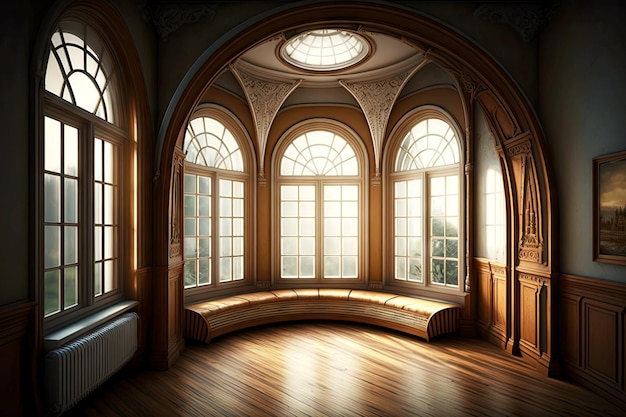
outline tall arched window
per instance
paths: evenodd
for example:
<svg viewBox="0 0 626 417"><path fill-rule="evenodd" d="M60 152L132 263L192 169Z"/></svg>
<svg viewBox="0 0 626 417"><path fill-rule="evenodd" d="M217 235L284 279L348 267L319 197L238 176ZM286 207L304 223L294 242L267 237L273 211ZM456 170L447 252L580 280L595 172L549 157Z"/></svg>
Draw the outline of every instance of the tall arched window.
<svg viewBox="0 0 626 417"><path fill-rule="evenodd" d="M390 205L391 221L389 229L392 235L390 257L390 268L391 284L458 290L462 289L461 257L463 221L461 205L462 185L460 178L460 148L456 133L450 123L440 116L429 114L427 118L413 119L400 134L389 156Z"/></svg>
<svg viewBox="0 0 626 417"><path fill-rule="evenodd" d="M280 280L293 280L327 282L351 280L362 280L363 246L363 204L362 155L352 135L333 126L322 124L297 129L286 140L279 150L275 168L277 172L276 205L278 233L276 263Z"/></svg>
<svg viewBox="0 0 626 417"><path fill-rule="evenodd" d="M242 143L243 131L234 122L231 116L211 108L206 108L196 113L188 125L184 139L183 149L186 155L184 185L184 227L185 289L209 289L217 286L232 285L244 282L247 276L248 254L250 250L249 234L250 227L249 217L245 215L251 198Z"/></svg>
<svg viewBox="0 0 626 417"><path fill-rule="evenodd" d="M51 321L103 301L121 297L121 281L123 262L129 258L120 244L125 239L124 232L129 213L129 200L125 194L128 187L122 179L127 178L129 160L128 136L120 123L115 60L96 31L82 22L67 20L59 23L50 39L44 80L42 138L39 148L41 196L43 203L40 225L44 298L44 316Z"/></svg>

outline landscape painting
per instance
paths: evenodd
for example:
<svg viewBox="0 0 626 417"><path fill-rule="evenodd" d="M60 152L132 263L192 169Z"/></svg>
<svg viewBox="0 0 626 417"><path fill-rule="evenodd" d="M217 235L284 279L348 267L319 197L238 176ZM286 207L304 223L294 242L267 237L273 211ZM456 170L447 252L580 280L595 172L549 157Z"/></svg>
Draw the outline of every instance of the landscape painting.
<svg viewBox="0 0 626 417"><path fill-rule="evenodd" d="M626 265L626 151L594 159L594 260L599 261Z"/></svg>

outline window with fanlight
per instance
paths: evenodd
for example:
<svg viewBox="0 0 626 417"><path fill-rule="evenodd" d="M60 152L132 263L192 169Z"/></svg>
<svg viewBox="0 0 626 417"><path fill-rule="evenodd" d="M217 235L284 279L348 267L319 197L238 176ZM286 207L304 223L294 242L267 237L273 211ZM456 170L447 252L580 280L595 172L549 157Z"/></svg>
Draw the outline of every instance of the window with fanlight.
<svg viewBox="0 0 626 417"><path fill-rule="evenodd" d="M249 233L251 216L245 216L249 206L251 189L246 168L246 156L243 138L243 131L235 122L233 116L214 108L205 108L196 113L187 126L183 146L185 154L184 197L184 287L190 291L209 290L216 287L241 284L249 281L248 276L250 244Z"/></svg>
<svg viewBox="0 0 626 417"><path fill-rule="evenodd" d="M329 283L350 280L361 281L364 255L363 241L365 232L362 225L364 217L363 159L361 150L354 136L346 130L340 130L334 125L321 123L303 126L284 139L275 161L275 170L277 175L275 199L277 217L276 262L277 275L282 282L301 282L312 281Z"/></svg>
<svg viewBox="0 0 626 417"><path fill-rule="evenodd" d="M389 206L390 253L388 267L390 279L389 284L415 286L452 290L462 290L463 217L462 210L461 153L456 131L446 117L435 112L429 112L424 115L419 113L401 127L389 154Z"/></svg>
<svg viewBox="0 0 626 417"><path fill-rule="evenodd" d="M49 322L105 301L121 297L122 267L127 255L121 243L125 240L125 225L128 220L129 200L124 193L128 188L124 182L129 164L129 153L133 148L119 116L117 67L113 56L102 39L94 29L82 22L66 20L59 23L50 39L44 80L42 133L38 148L41 174L38 178L41 190L40 233L41 272L43 284L43 315Z"/></svg>

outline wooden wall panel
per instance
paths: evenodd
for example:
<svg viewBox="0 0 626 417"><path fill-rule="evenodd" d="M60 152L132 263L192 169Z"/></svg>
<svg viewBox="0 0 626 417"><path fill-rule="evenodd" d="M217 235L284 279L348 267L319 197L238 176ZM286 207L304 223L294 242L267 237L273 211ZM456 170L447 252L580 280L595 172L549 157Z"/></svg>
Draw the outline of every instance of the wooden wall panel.
<svg viewBox="0 0 626 417"><path fill-rule="evenodd" d="M25 364L30 364L33 358L29 356L33 349L27 337L27 330L34 311L34 303L27 302L14 306L0 309L0 405L0 415L5 416L16 416L29 415L35 412L32 376L32 370Z"/></svg>
<svg viewBox="0 0 626 417"><path fill-rule="evenodd" d="M559 299L560 310L560 347L563 372L574 380L626 409L626 388L624 379L626 356L626 326L625 322L626 304L626 284L569 275L561 275Z"/></svg>
<svg viewBox="0 0 626 417"><path fill-rule="evenodd" d="M507 298L508 290L506 268L502 265L498 263L487 259L479 258L474 258L474 269L477 277L478 293L477 309L478 313L477 321L478 329L480 336L504 349L509 349L508 343Z"/></svg>

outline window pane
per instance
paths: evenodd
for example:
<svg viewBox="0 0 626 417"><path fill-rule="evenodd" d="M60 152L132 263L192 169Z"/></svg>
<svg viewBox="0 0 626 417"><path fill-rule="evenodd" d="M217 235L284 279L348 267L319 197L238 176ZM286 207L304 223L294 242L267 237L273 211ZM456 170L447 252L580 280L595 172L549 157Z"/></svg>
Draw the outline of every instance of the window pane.
<svg viewBox="0 0 626 417"><path fill-rule="evenodd" d="M56 226L46 226L44 229L44 250L45 256L44 263L44 267L47 268L57 267L60 266L60 227Z"/></svg>
<svg viewBox="0 0 626 417"><path fill-rule="evenodd" d="M106 293L116 289L115 272L115 260L109 260L104 262L104 292Z"/></svg>
<svg viewBox="0 0 626 417"><path fill-rule="evenodd" d="M341 253L341 238L339 237L326 237L324 240L324 254L327 255L340 255Z"/></svg>
<svg viewBox="0 0 626 417"><path fill-rule="evenodd" d="M284 278L298 278L298 258L291 256L287 257L286 255L281 258L281 276Z"/></svg>
<svg viewBox="0 0 626 417"><path fill-rule="evenodd" d="M421 259L417 258L410 258L408 259L409 265L409 281L420 282L422 282L422 272Z"/></svg>
<svg viewBox="0 0 626 417"><path fill-rule="evenodd" d="M197 231L196 228L196 219L194 218L185 218L184 223L184 231L185 235L195 235Z"/></svg>
<svg viewBox="0 0 626 417"><path fill-rule="evenodd" d="M64 263L65 265L77 263L78 261L78 227L72 227L68 226L64 228Z"/></svg>
<svg viewBox="0 0 626 417"><path fill-rule="evenodd" d="M315 275L315 271L314 262L315 258L311 256L302 256L301 259L300 277L303 278L313 278Z"/></svg>
<svg viewBox="0 0 626 417"><path fill-rule="evenodd" d="M69 178L65 178L64 183L65 186L64 191L64 222L69 223L78 223L78 181L74 179Z"/></svg>
<svg viewBox="0 0 626 417"><path fill-rule="evenodd" d="M61 123L58 121L45 116L44 136L44 170L57 173L61 173Z"/></svg>
<svg viewBox="0 0 626 417"><path fill-rule="evenodd" d="M354 256L344 256L342 259L342 276L345 278L357 278L357 258Z"/></svg>
<svg viewBox="0 0 626 417"><path fill-rule="evenodd" d="M324 261L324 278L336 278L340 277L340 265L341 257L337 256L325 256Z"/></svg>
<svg viewBox="0 0 626 417"><path fill-rule="evenodd" d="M60 215L61 199L61 177L56 175L44 174L44 221L58 223L61 221Z"/></svg>
<svg viewBox="0 0 626 417"><path fill-rule="evenodd" d="M60 311L60 270L54 270L52 271L48 271L44 273L44 289L45 293L44 298L44 313L46 317L57 312Z"/></svg>
<svg viewBox="0 0 626 417"><path fill-rule="evenodd" d="M298 238L294 237L283 237L281 240L281 254L284 255L297 255L298 253Z"/></svg>
<svg viewBox="0 0 626 417"><path fill-rule="evenodd" d="M198 259L198 269L197 273L198 279L198 285L205 285L211 283L211 261L209 257L204 259Z"/></svg>
<svg viewBox="0 0 626 417"><path fill-rule="evenodd" d="M432 259L431 264L431 280L433 283L444 284L444 261L440 259Z"/></svg>
<svg viewBox="0 0 626 417"><path fill-rule="evenodd" d="M190 260L185 262L184 269L184 284L185 288L194 287L196 284L196 260Z"/></svg>
<svg viewBox="0 0 626 417"><path fill-rule="evenodd" d="M184 192L187 193L196 193L196 178L198 178L194 175L189 174L185 174L184 177Z"/></svg>
<svg viewBox="0 0 626 417"><path fill-rule="evenodd" d="M69 308L78 304L78 267L71 267L64 270L64 308Z"/></svg>
<svg viewBox="0 0 626 417"><path fill-rule="evenodd" d="M64 152L63 156L64 162L64 174L72 176L78 176L78 129L68 125L64 125Z"/></svg>
<svg viewBox="0 0 626 417"><path fill-rule="evenodd" d="M221 258L220 261L220 282L226 282L231 281L232 276L231 275L231 260L230 256L225 258Z"/></svg>
<svg viewBox="0 0 626 417"><path fill-rule="evenodd" d="M103 271L102 269L103 265L100 261L94 265L94 295L97 296L102 294L103 289L102 285L103 279Z"/></svg>
<svg viewBox="0 0 626 417"><path fill-rule="evenodd" d="M303 237L299 239L300 243L300 248L299 248L301 256L302 255L315 255L315 238L313 237Z"/></svg>

